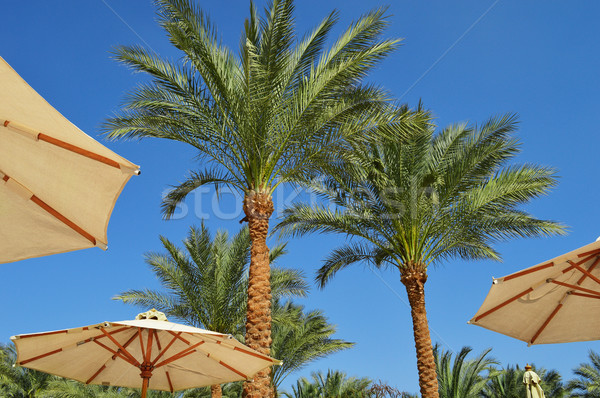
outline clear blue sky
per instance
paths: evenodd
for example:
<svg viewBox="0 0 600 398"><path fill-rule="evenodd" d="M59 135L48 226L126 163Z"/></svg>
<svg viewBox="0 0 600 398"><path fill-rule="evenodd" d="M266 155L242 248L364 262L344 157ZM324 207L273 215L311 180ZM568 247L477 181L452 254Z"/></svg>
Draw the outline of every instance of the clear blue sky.
<svg viewBox="0 0 600 398"><path fill-rule="evenodd" d="M600 350L598 342L576 343L527 347L524 343L487 330L466 324L484 299L492 279L538 263L595 240L600 233L597 201L600 191L597 174L600 118L600 54L598 46L600 3L589 1L522 2L513 0L443 1L390 1L391 24L386 36L404 38L404 45L369 77L387 87L396 97L414 106L420 98L434 112L440 125L464 121L479 122L494 114L517 112L521 119L522 160L556 167L561 177L559 187L527 208L537 216L559 220L571 227L567 237L509 242L498 246L505 262L452 262L431 270L425 293L433 341L455 351L468 344L476 353L493 346L492 354L504 364L531 364L560 371L566 380L572 377L571 370L587 358L588 349ZM111 300L111 296L130 288L157 287L156 280L143 262L143 252L160 249L158 234L180 242L190 224L199 224L204 213L209 227L238 231L238 211L231 196L223 204L213 203L210 192L202 194L187 203L187 214L171 221L162 221L159 208L162 191L183 178L189 169L199 167L191 150L182 145L154 140L139 142L105 142L107 146L141 166L142 175L131 179L117 203L108 229L109 251L93 249L0 265L0 300L4 304L0 332L0 342L8 343L10 335L79 326L109 320L131 319L141 310ZM78 127L100 140L98 125L119 108L124 93L143 79L110 59L110 49L117 44L142 44L165 56L177 56L155 21L155 10L149 1L69 0L54 2L36 0L4 3L0 28L0 55L35 89ZM317 369L340 369L352 376L380 379L409 392L418 392L415 352L407 298L396 271L376 272L359 266L342 273L323 291L314 288L309 298L302 301L308 309L321 309L338 328L337 337L356 342L355 348L320 361L286 380L285 386ZM313 26L335 7L342 13L337 33L353 18L385 1L298 0L296 16L300 33ZM202 7L211 15L225 43L237 49L239 37L248 8L247 0L201 1ZM339 242L339 238L316 236L292 241L284 265L303 269L311 279L322 258ZM279 208L295 195L285 191L277 200Z"/></svg>

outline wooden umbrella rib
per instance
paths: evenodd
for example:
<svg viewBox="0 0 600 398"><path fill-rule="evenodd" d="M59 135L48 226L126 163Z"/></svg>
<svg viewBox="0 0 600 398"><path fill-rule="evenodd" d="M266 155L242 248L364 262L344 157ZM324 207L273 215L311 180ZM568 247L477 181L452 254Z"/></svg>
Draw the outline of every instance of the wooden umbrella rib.
<svg viewBox="0 0 600 398"><path fill-rule="evenodd" d="M559 303L553 311L534 335L531 340L529 344L534 344L535 341L550 322L555 316L558 312L563 306L563 304Z"/></svg>
<svg viewBox="0 0 600 398"><path fill-rule="evenodd" d="M572 270L577 266L575 265L581 265L585 263L595 257L596 257L596 254L592 254L576 262L569 260L565 261L570 264L570 266L562 270L564 271L561 272L566 273Z"/></svg>
<svg viewBox="0 0 600 398"><path fill-rule="evenodd" d="M94 245L96 245L97 241L95 237L90 234L82 228L46 203L34 194L29 191L32 196L28 199L30 200L48 213L79 234L89 241ZM8 181L13 178L5 174L2 178L5 182L9 182Z"/></svg>
<svg viewBox="0 0 600 398"><path fill-rule="evenodd" d="M581 291L600 297L600 292L589 289L583 288L579 286L566 283L554 280L550 280L550 282L558 285L570 288L576 290Z"/></svg>
<svg viewBox="0 0 600 398"><path fill-rule="evenodd" d="M489 310L475 318L475 322L476 322L490 314L509 304L514 301L527 294L533 291L534 289L530 287L526 290L512 297L498 305Z"/></svg>
<svg viewBox="0 0 600 398"><path fill-rule="evenodd" d="M147 344L146 355L142 358L144 358L144 362L149 363L150 363L152 348L153 339L153 335L154 335L151 330L147 329L148 333Z"/></svg>
<svg viewBox="0 0 600 398"><path fill-rule="evenodd" d="M145 359L146 355L144 347L144 345L142 333L142 330L139 326L137 329L137 334L139 338L141 353L142 361Z"/></svg>
<svg viewBox="0 0 600 398"><path fill-rule="evenodd" d="M247 350L237 347L233 347L234 351L238 351L246 354L249 355L265 360L270 362L274 362L275 361L271 358L267 356Z"/></svg>
<svg viewBox="0 0 600 398"><path fill-rule="evenodd" d="M30 128L19 123L15 123L8 120L4 120L3 125L6 127L22 134L24 133L33 139L42 141L88 158L116 168L120 168L120 163L104 156L58 139Z"/></svg>
<svg viewBox="0 0 600 398"><path fill-rule="evenodd" d="M591 271L593 271L600 261L600 256L597 256L593 263L590 266L587 271L591 273ZM582 275L580 279L577 281L577 285L581 285L585 279L586 277L586 275Z"/></svg>
<svg viewBox="0 0 600 398"><path fill-rule="evenodd" d="M193 353L195 350L195 348L205 343L204 341L201 341L170 357L155 365L154 368L158 368L167 364L173 362Z"/></svg>
<svg viewBox="0 0 600 398"><path fill-rule="evenodd" d="M53 355L57 353L61 352L64 350L61 348L54 350L25 360L21 361L18 362L19 365L23 365L27 363L35 361L39 359L44 358L48 356Z"/></svg>
<svg viewBox="0 0 600 398"><path fill-rule="evenodd" d="M600 249L594 249L594 250L578 254L578 257L585 257L592 254L600 254Z"/></svg>
<svg viewBox="0 0 600 398"><path fill-rule="evenodd" d="M173 338L167 345L157 356L152 363L152 365L155 365L158 360L159 359L163 356L177 339L178 335L181 335L182 332L179 332L179 334L174 336Z"/></svg>
<svg viewBox="0 0 600 398"><path fill-rule="evenodd" d="M140 363L136 360L132 354L128 352L126 348L121 345L114 337L107 332L106 332L104 328L99 329L116 345L120 348L123 354L127 356L134 362L135 366L140 366Z"/></svg>
<svg viewBox="0 0 600 398"><path fill-rule="evenodd" d="M168 371L165 371L166 376L169 386L171 394L172 392L173 394L174 390L170 376Z"/></svg>
<svg viewBox="0 0 600 398"><path fill-rule="evenodd" d="M157 346L160 351L161 349L161 344L158 336L158 332L155 328L153 331Z"/></svg>
<svg viewBox="0 0 600 398"><path fill-rule="evenodd" d="M29 334L25 335L21 335L17 336L19 339L23 339L27 338L44 336L57 334L66 333L64 334L68 333L68 330L61 330L57 331L45 332Z"/></svg>
<svg viewBox="0 0 600 398"><path fill-rule="evenodd" d="M575 269L576 269L582 273L583 275L588 277L598 284L600 284L600 279L599 279L592 274L587 270L583 269L580 265L575 265ZM580 283L578 282L577 284L579 285Z"/></svg>
<svg viewBox="0 0 600 398"><path fill-rule="evenodd" d="M526 275L554 266L554 262L549 262L549 263L528 269L509 275L501 279L504 281L507 281L513 279Z"/></svg>
<svg viewBox="0 0 600 398"><path fill-rule="evenodd" d="M188 345L189 345L191 344L192 343L181 336L183 332L176 333L170 330L165 330L169 333L174 336L178 339L182 341Z"/></svg>
<svg viewBox="0 0 600 398"><path fill-rule="evenodd" d="M246 379L250 379L249 378L248 376L222 361L218 361L219 364L234 372L242 377Z"/></svg>
<svg viewBox="0 0 600 398"><path fill-rule="evenodd" d="M106 370L106 365L104 365L96 371L85 383L86 384L90 384L105 368Z"/></svg>
<svg viewBox="0 0 600 398"><path fill-rule="evenodd" d="M100 342L96 340L93 340L96 344L113 354L112 360L113 359L117 357L120 358L134 366L138 366L139 364L131 358L123 353L119 348L119 350L115 350Z"/></svg>
<svg viewBox="0 0 600 398"><path fill-rule="evenodd" d="M123 343L123 347L127 348L135 339L137 336L138 332L135 332L129 339L124 345ZM113 356L113 359L115 359L115 356ZM119 352L120 350L120 349L116 351ZM100 337L104 337L106 336L102 336ZM126 329L125 327L124 329Z"/></svg>
<svg viewBox="0 0 600 398"><path fill-rule="evenodd" d="M582 293L576 292L571 292L570 294L574 296L584 297L587 298L600 299L600 295L595 295Z"/></svg>
<svg viewBox="0 0 600 398"><path fill-rule="evenodd" d="M108 158L93 152L60 140L50 136L43 133L39 133L38 138L40 140L46 142L50 144L78 154L88 158L94 160L112 167L120 169L120 163Z"/></svg>

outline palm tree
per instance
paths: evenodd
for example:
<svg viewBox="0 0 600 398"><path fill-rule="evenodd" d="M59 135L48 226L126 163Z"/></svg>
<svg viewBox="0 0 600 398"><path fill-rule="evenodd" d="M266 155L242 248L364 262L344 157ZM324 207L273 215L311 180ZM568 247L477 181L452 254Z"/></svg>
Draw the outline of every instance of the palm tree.
<svg viewBox="0 0 600 398"><path fill-rule="evenodd" d="M140 397L139 392L136 396L136 390L127 388L112 387L96 385L89 385L76 381L57 377L49 383L47 388L45 390L44 397L53 398L133 398L137 396ZM158 398L149 393L147 398Z"/></svg>
<svg viewBox="0 0 600 398"><path fill-rule="evenodd" d="M527 395L526 388L523 382L523 376L525 371L518 366L514 367L510 365L503 369L492 369L488 377L487 383L481 394L481 398L521 398ZM560 374L555 370L547 370L543 368L537 368L532 364L532 369L541 377L540 385L547 397L558 398L563 398L570 397L570 388L563 385Z"/></svg>
<svg viewBox="0 0 600 398"><path fill-rule="evenodd" d="M113 299L148 308L155 308L190 325L234 336L243 341L244 323L246 304L245 296L248 280L246 276L249 260L249 248L250 244L248 228L243 228L230 240L227 232L217 232L214 239L203 223L200 228L190 227L183 250L163 236L159 237L167 254L151 252L145 255L145 259L167 292L146 289L125 291ZM299 272L294 270L274 268L271 274L271 283L275 297L288 296L306 296L307 286ZM274 247L270 254L270 263L285 252L285 245ZM212 397L219 398L222 394L220 385L214 385Z"/></svg>
<svg viewBox="0 0 600 398"><path fill-rule="evenodd" d="M321 183L314 185L315 190L337 206L297 204L285 210L283 220L278 227L284 233L299 235L314 232L343 234L353 239L330 254L318 272L317 280L322 288L340 270L352 264L363 263L379 267L387 266L396 268L406 289L411 310L421 393L423 397L438 397L438 383L426 312L424 288L430 266L452 258L476 260L483 259L500 260L500 254L492 248L493 243L511 238L550 235L562 232L564 228L555 222L537 219L517 207L547 192L556 183L553 170L535 165L505 166L507 162L519 153L519 144L511 135L516 126L515 116L508 116L492 118L481 126L453 125L436 134L432 123L422 123L420 127L401 134L382 136L380 142L356 147L349 159Z"/></svg>
<svg viewBox="0 0 600 398"><path fill-rule="evenodd" d="M581 398L596 398L600 397L600 355L592 350L589 350L589 363L583 363L573 370L576 377L575 379L569 381L568 387L572 392L571 396Z"/></svg>
<svg viewBox="0 0 600 398"><path fill-rule="evenodd" d="M295 305L290 301L282 304L275 300L273 306L274 319L273 324L273 344L271 348L272 355L284 361L282 365L274 368L272 374L275 396L282 382L288 375L305 367L308 363L336 352L352 347L355 344L339 339L330 338L336 331L335 326L328 323L326 318L321 311L315 310L305 314L302 306Z"/></svg>
<svg viewBox="0 0 600 398"><path fill-rule="evenodd" d="M286 392L284 395L289 398L360 398L369 397L371 380L367 378L356 378L354 377L348 378L344 372L329 370L325 376L321 371L312 373L312 381L302 378L296 382L296 386L292 386L292 394Z"/></svg>
<svg viewBox="0 0 600 398"><path fill-rule="evenodd" d="M523 381L523 377L524 371L518 367L514 368L510 365L503 369L495 369L490 372L487 383L481 394L482 398L521 398L526 396L526 390Z"/></svg>
<svg viewBox="0 0 600 398"><path fill-rule="evenodd" d="M231 187L243 195L243 209L250 228L252 246L245 343L264 354L269 354L271 326L268 248L266 242L270 216L274 210L272 195L278 185L306 177L328 163L345 145L345 139L365 127L391 122L404 122L403 115L386 114L374 120L367 116L378 115L388 102L387 94L375 85L361 83L369 70L399 45L399 40L386 40L379 38L388 23L384 9L373 10L351 24L329 48L324 47L338 17L337 12L331 12L316 28L299 40L295 33L293 16L294 8L293 0L272 0L263 18L259 17L256 7L250 1L250 15L244 24L239 56L222 44L208 17L189 0L155 0L159 8L159 20L171 42L182 54L181 62L172 62L140 47L119 47L115 58L135 70L147 73L152 81L135 89L126 100L122 114L109 119L104 126L111 138L135 138L154 137L180 141L193 146L204 164L166 196L163 209L166 217L171 216L180 202L193 190L205 184ZM254 383L246 385L245 394L262 398L272 395L268 391L268 371L256 377Z"/></svg>
<svg viewBox="0 0 600 398"><path fill-rule="evenodd" d="M487 349L474 359L467 359L468 354L473 350L469 347L463 347L452 362L452 351L442 351L437 344L434 347L434 353L439 385L439 394L440 398L478 398L487 383L487 372L489 372L493 364L497 364L497 361L487 356L492 349Z"/></svg>
<svg viewBox="0 0 600 398"><path fill-rule="evenodd" d="M50 382L57 377L46 373L26 368L13 366L16 362L17 355L14 347L0 344L0 396L8 398L32 398L43 397Z"/></svg>
<svg viewBox="0 0 600 398"><path fill-rule="evenodd" d="M115 299L146 308L156 308L168 315L176 318L194 326L232 335L243 341L246 300L245 295L247 290L250 243L248 228L244 228L230 239L226 232L217 232L213 238L203 223L200 228L191 227L182 249L164 237L160 238L166 253L151 252L146 254L146 261L166 291L146 290L132 290L116 295ZM343 349L351 347L352 343L330 337L336 330L318 310L305 314L303 308L290 302L281 305L278 299L286 297L305 297L308 287L299 271L274 267L271 273L271 282L274 300L273 313L273 346L272 355L283 361L283 365L274 370L271 375L274 391L289 373L301 368L310 362ZM285 245L278 245L270 253L270 263L285 253ZM220 386L215 384L212 388L212 397L220 397L222 393ZM226 396L235 396L235 392L229 391Z"/></svg>

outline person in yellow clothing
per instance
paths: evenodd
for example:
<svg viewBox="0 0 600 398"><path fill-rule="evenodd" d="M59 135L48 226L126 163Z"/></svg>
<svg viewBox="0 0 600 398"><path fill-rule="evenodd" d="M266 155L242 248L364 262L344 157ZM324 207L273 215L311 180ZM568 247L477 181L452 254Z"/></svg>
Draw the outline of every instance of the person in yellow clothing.
<svg viewBox="0 0 600 398"><path fill-rule="evenodd" d="M525 384L527 393L527 398L546 398L540 384L541 379L535 372L531 370L532 368L528 363L525 367L525 372L523 378L523 384Z"/></svg>

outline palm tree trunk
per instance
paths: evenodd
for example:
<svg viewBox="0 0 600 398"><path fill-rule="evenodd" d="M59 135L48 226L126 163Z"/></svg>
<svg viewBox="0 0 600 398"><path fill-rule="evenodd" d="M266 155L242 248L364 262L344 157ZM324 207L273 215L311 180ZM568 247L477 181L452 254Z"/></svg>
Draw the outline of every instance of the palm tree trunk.
<svg viewBox="0 0 600 398"><path fill-rule="evenodd" d="M222 389L220 384L215 384L217 385L211 385L211 398L222 398Z"/></svg>
<svg viewBox="0 0 600 398"><path fill-rule="evenodd" d="M424 285L427 279L426 271L422 267L416 266L417 267L410 266L402 272L401 280L406 288L410 305L413 324L414 337L416 349L420 391L423 398L439 398L437 375L435 362L426 313L425 302Z"/></svg>
<svg viewBox="0 0 600 398"><path fill-rule="evenodd" d="M266 244L270 217L274 209L271 195L267 192L250 191L245 195L243 208L249 224L249 233L251 241L251 254L249 271L247 315L246 327L245 344L254 349L266 355L270 354L271 336L271 296L269 250ZM270 367L254 376L252 381L244 383L243 398L269 398L274 396L270 384Z"/></svg>

